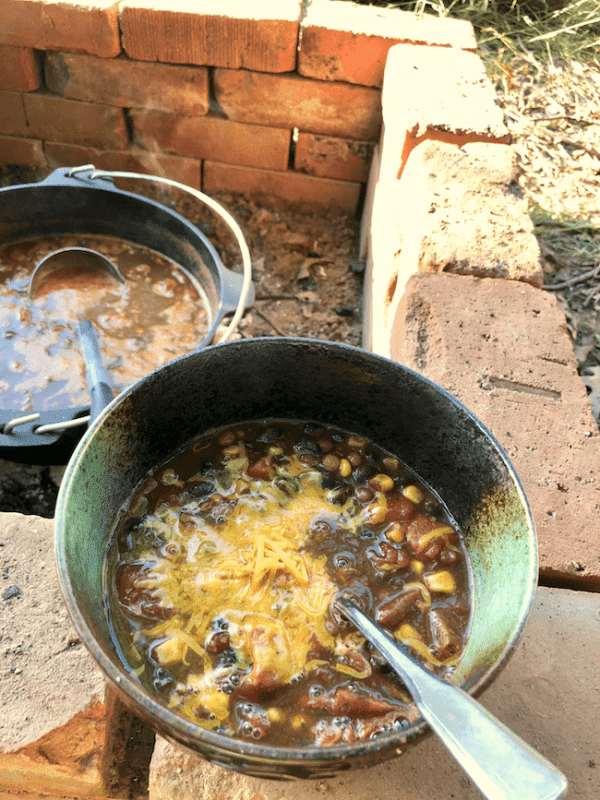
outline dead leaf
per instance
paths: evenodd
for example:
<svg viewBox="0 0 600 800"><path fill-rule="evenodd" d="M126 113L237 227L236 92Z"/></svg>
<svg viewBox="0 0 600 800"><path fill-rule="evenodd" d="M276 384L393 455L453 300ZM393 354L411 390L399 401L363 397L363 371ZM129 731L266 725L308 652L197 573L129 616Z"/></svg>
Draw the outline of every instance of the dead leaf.
<svg viewBox="0 0 600 800"><path fill-rule="evenodd" d="M596 367L592 367L587 369L585 374L581 376L583 382L589 390L588 395L592 408L592 412L597 421L600 417L600 366Z"/></svg>

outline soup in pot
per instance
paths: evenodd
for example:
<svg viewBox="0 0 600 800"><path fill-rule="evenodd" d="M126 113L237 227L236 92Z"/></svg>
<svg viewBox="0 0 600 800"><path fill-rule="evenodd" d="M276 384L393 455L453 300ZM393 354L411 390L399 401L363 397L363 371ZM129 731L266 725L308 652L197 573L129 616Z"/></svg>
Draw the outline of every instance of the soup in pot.
<svg viewBox="0 0 600 800"><path fill-rule="evenodd" d="M207 300L200 285L175 263L156 251L110 236L59 235L4 244L0 251L0 409L26 412L75 407L89 402L84 363L78 341L77 321L89 318L95 326L104 363L109 372L115 393L119 393L158 367L197 348L205 338L212 323ZM113 262L125 279L125 285L107 284L103 276L90 272L75 273L69 269L56 271L44 282L44 294L32 301L28 296L28 286L34 266L51 252L68 247L86 247L100 252Z"/></svg>
<svg viewBox="0 0 600 800"><path fill-rule="evenodd" d="M470 622L470 569L460 532L438 496L393 455L357 434L312 422L263 419L205 433L145 477L117 520L105 565L105 601L115 643L128 670L156 699L194 723L224 735L282 747L321 746L363 740L408 726L419 716L404 688L380 654L331 607L337 592L344 592L434 671L449 677L464 650Z"/></svg>

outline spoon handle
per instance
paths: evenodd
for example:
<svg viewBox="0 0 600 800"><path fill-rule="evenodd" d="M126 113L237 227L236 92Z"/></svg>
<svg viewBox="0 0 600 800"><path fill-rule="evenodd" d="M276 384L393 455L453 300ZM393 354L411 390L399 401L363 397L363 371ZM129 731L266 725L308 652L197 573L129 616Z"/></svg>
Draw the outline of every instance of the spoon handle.
<svg viewBox="0 0 600 800"><path fill-rule="evenodd" d="M336 604L342 613L353 622L360 632L373 643L404 681L423 717L485 797L491 800L559 800L567 796L567 780L561 772L491 714L469 695L458 687L436 676L418 663L392 638L351 602L343 598L336 598Z"/></svg>

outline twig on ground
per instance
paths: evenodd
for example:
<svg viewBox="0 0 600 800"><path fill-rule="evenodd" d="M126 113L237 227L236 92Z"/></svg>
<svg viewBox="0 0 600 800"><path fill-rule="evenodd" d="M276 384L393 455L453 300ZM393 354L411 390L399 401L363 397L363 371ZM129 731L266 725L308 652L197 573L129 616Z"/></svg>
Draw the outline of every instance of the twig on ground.
<svg viewBox="0 0 600 800"><path fill-rule="evenodd" d="M576 284L584 282L589 279L597 276L600 271L600 261L592 270L577 276L558 284L550 285L544 285L544 288L550 291L555 291L563 289ZM589 296L599 289L600 289L600 285L598 285Z"/></svg>

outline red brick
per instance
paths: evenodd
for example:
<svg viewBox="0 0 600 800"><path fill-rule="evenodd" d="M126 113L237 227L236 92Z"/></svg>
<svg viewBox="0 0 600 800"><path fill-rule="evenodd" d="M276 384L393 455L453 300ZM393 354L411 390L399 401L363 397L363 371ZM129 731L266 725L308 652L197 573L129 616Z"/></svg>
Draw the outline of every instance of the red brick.
<svg viewBox="0 0 600 800"><path fill-rule="evenodd" d="M0 164L4 165L11 164L17 164L26 165L34 167L46 167L46 162L43 151L41 140L0 135Z"/></svg>
<svg viewBox="0 0 600 800"><path fill-rule="evenodd" d="M438 18L428 14L420 15L392 8L373 7L335 0L311 0L301 24L301 47L299 52L298 71L303 75L323 80L332 80L381 87L388 50L395 44L402 43L441 46L476 50L476 42L472 25L468 21L449 18Z"/></svg>
<svg viewBox="0 0 600 800"><path fill-rule="evenodd" d="M208 69L204 67L189 67L134 61L125 58L105 59L87 55L63 53L49 53L46 57L46 84L48 88L66 98L122 107L163 111L186 116L197 116L206 114L209 107Z"/></svg>
<svg viewBox="0 0 600 800"><path fill-rule="evenodd" d="M91 163L98 169L148 174L167 178L200 190L200 160L187 158L159 153L153 153L133 148L122 150L101 150L91 147L69 144L45 142L44 149L50 168L78 166ZM125 188L131 188L131 180L128 184Z"/></svg>
<svg viewBox="0 0 600 800"><path fill-rule="evenodd" d="M270 196L278 198L294 205L310 206L315 208L334 206L353 213L357 208L362 184L314 177L298 173L261 170L206 161L203 165L203 191L208 193L215 191L242 192L259 197Z"/></svg>
<svg viewBox="0 0 600 800"><path fill-rule="evenodd" d="M114 57L121 51L118 16L119 3L112 0L93 0L92 4L72 2L50 2L46 0L0 0L0 41L7 44L44 50L63 50L89 53L103 57Z"/></svg>
<svg viewBox="0 0 600 800"><path fill-rule="evenodd" d="M598 558L597 533L600 527L600 435L583 382L577 373L577 365L564 316L552 294L520 282L488 278L480 280L468 276L417 274L410 279L394 318L387 355L442 385L476 414L502 444L521 479L532 508L538 538L540 574L544 580L576 588L600 591L600 562Z"/></svg>
<svg viewBox="0 0 600 800"><path fill-rule="evenodd" d="M214 76L214 86L217 100L228 117L233 120L276 127L297 128L305 132L372 141L377 139L381 121L381 95L378 89L333 82L315 81L295 75L279 76L255 73L247 71L217 69Z"/></svg>
<svg viewBox="0 0 600 800"><path fill-rule="evenodd" d="M286 130L234 122L210 116L204 117L184 117L152 112L137 111L131 113L134 141L150 151L163 151L226 163L276 170L287 170L288 164L291 132Z"/></svg>
<svg viewBox="0 0 600 800"><path fill-rule="evenodd" d="M29 48L0 44L0 90L17 91L31 91L37 89L41 84L41 73L39 60L33 50Z"/></svg>
<svg viewBox="0 0 600 800"><path fill-rule="evenodd" d="M19 136L25 136L29 135L22 94L15 92L0 91L0 133Z"/></svg>
<svg viewBox="0 0 600 800"><path fill-rule="evenodd" d="M298 32L301 0L263 0L259 3L240 2L236 0L221 0L216 4L211 0L196 0L192 5L179 0L129 0L121 5L121 22L124 48L127 54L135 59L173 63L207 65L258 70L268 72L283 72L295 70L296 64Z"/></svg>
<svg viewBox="0 0 600 800"><path fill-rule="evenodd" d="M31 93L24 95L25 109L31 135L45 140L79 144L108 149L123 149L127 143L127 136L123 111L110 106L69 100L42 93Z"/></svg>
<svg viewBox="0 0 600 800"><path fill-rule="evenodd" d="M365 181L368 175L369 167L374 147L372 143L353 140L322 136L305 133L299 133L295 149L294 165L297 170L319 177L327 177L342 180Z"/></svg>

